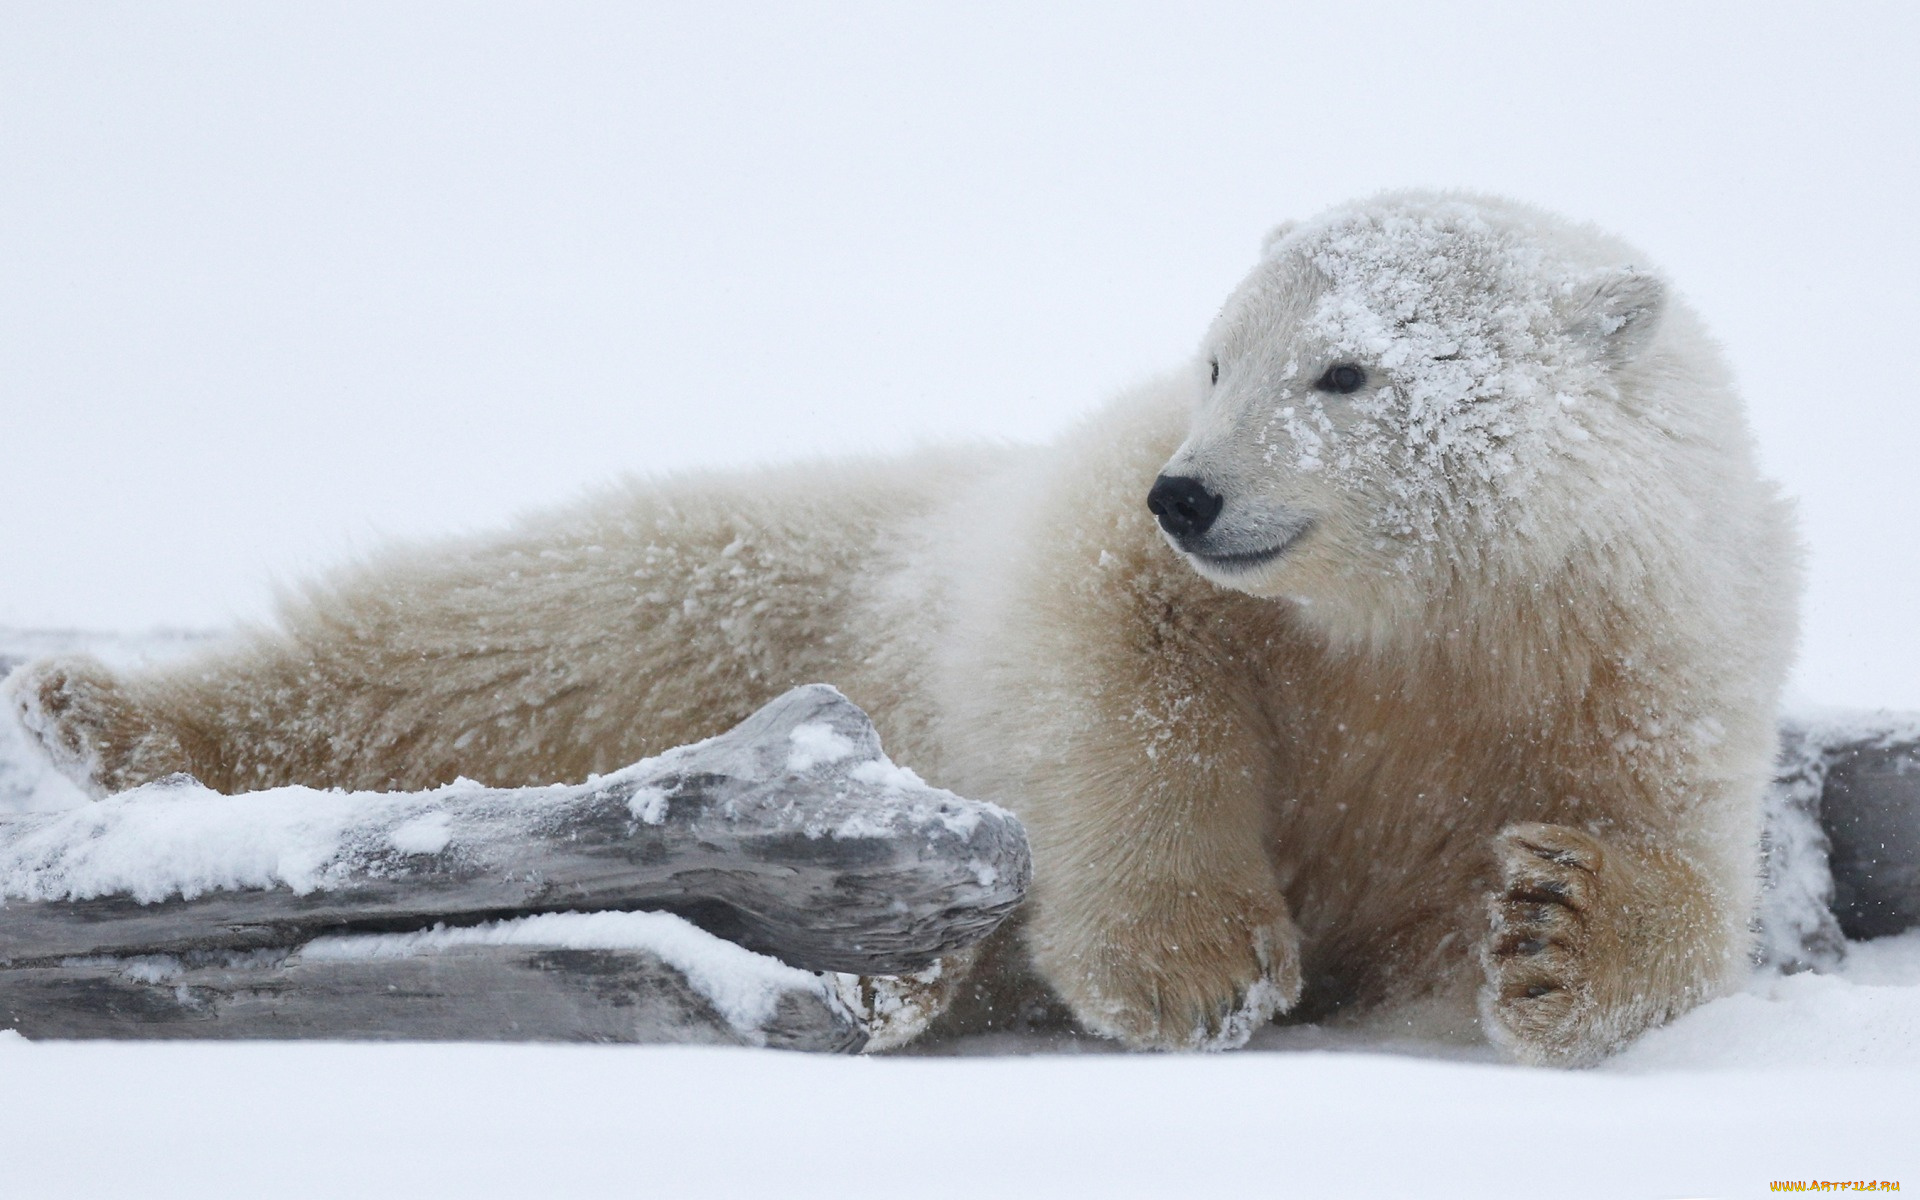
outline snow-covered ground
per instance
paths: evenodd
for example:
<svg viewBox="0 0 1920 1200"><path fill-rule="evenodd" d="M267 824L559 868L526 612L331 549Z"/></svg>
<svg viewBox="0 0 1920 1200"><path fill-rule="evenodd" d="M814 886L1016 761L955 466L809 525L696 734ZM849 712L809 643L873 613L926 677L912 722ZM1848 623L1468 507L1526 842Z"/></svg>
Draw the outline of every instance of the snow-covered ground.
<svg viewBox="0 0 1920 1200"><path fill-rule="evenodd" d="M1006 1057L838 1059L758 1051L649 1047L276 1044L34 1044L0 1035L0 1191L10 1196L721 1196L1110 1197L1143 1196L1668 1197L1764 1195L1773 1179L1920 1181L1920 1138L1913 1132L1920 1077L1920 934L1857 948L1844 975L1768 981L1697 1011L1599 1070L1571 1073L1418 1056L1404 1048L1308 1048L1277 1036L1264 1048L1217 1056L1047 1054Z"/></svg>
<svg viewBox="0 0 1920 1200"><path fill-rule="evenodd" d="M1824 703L1920 710L1920 640L1911 636L1920 500L1910 469L1920 423L1901 356L1920 318L1912 197L1920 186L1920 10L1897 2L1791 7L1629 0L1578 9L1525 3L1115 6L389 5L8 6L0 23L0 626L205 629L265 612L270 586L392 536L488 525L614 475L963 436L1043 437L1129 381L1182 359L1272 223L1389 185L1487 188L1600 222L1646 248L1721 335L1751 403L1763 460L1799 500L1812 566L1798 690ZM979 1043L966 1058L814 1059L768 1052L612 1047L29 1044L0 1035L0 1196L1072 1195L1742 1196L1787 1179L1920 1181L1920 934L1855 946L1837 974L1760 977L1589 1073L1525 1071L1454 1052L1306 1030L1270 1030L1250 1052L1217 1057L1122 1057L1095 1045ZM0 745L0 809L65 807L76 794ZM186 635L80 639L121 662L164 651ZM46 634L0 653L52 650L75 636Z"/></svg>

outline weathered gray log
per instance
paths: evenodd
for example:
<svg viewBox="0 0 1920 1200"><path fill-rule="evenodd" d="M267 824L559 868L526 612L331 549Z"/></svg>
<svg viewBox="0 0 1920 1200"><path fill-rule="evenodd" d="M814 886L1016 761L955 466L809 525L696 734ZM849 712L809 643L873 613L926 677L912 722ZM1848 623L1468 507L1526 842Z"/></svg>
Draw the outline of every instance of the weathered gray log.
<svg viewBox="0 0 1920 1200"><path fill-rule="evenodd" d="M885 975L908 973L991 932L1023 899L1030 873L1024 830L1006 811L934 789L889 763L865 714L830 687L814 684L781 696L728 733L582 785L513 790L457 785L427 793L350 795L294 789L222 798L186 779L146 787L78 810L0 817L0 960L19 966L50 966L72 956L175 954L291 947L330 932L405 930L564 910L671 910L739 944L810 970Z"/></svg>
<svg viewBox="0 0 1920 1200"><path fill-rule="evenodd" d="M1832 844L1830 854L1835 886L1833 907L1841 928L1850 938L1865 939L1896 933L1920 924L1920 741L1902 740L1882 744L1850 747L1837 754L1829 769L1823 799L1823 822Z"/></svg>
<svg viewBox="0 0 1920 1200"><path fill-rule="evenodd" d="M1783 722L1781 765L1769 805L1767 890L1761 911L1763 958L1785 969L1830 969L1844 957L1845 940L1886 936L1920 924L1920 721L1909 715L1884 713L1830 713Z"/></svg>
<svg viewBox="0 0 1920 1200"><path fill-rule="evenodd" d="M868 1042L866 1015L850 1009L834 979L763 961L759 970L721 961L735 990L760 988L751 1005L729 1004L693 973L649 950L527 945L448 945L402 956L315 953L322 943L304 950L197 953L189 956L85 957L43 966L0 968L0 1026L33 1038L204 1039L469 1040L637 1042L756 1046L822 1052L856 1052Z"/></svg>

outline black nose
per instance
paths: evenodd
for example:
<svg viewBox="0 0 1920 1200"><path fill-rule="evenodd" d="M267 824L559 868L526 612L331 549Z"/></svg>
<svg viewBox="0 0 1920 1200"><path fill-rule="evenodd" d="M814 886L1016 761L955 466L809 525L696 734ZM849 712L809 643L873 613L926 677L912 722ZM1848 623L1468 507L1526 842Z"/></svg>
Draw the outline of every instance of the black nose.
<svg viewBox="0 0 1920 1200"><path fill-rule="evenodd" d="M1224 505L1224 498L1209 491L1196 479L1190 477L1160 475L1148 495L1148 506L1165 532L1175 538L1196 537L1208 531Z"/></svg>

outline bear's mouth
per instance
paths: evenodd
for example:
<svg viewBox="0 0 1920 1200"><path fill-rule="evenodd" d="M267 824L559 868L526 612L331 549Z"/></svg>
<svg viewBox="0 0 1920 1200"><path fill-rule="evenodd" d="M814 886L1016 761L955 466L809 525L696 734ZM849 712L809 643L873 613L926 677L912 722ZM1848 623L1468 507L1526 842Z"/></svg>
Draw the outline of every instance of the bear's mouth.
<svg viewBox="0 0 1920 1200"><path fill-rule="evenodd" d="M1290 551L1313 530L1313 521L1307 521L1287 535L1282 541L1266 548L1250 551L1204 552L1189 550L1188 555L1210 569L1229 574L1250 571L1275 561Z"/></svg>

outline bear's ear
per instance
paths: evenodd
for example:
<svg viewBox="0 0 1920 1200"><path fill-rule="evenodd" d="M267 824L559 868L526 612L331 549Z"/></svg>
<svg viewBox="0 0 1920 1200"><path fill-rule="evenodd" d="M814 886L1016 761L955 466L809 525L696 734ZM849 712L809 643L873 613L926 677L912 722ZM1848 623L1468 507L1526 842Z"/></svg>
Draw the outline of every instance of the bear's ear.
<svg viewBox="0 0 1920 1200"><path fill-rule="evenodd" d="M1274 227L1264 238L1261 245L1261 257L1264 258L1270 255L1277 244L1300 225L1298 220L1287 220Z"/></svg>
<svg viewBox="0 0 1920 1200"><path fill-rule="evenodd" d="M1665 307L1666 287L1661 278L1632 266L1604 271L1576 281L1568 286L1568 333L1591 346L1599 359L1608 367L1618 367L1634 361L1652 341Z"/></svg>

